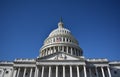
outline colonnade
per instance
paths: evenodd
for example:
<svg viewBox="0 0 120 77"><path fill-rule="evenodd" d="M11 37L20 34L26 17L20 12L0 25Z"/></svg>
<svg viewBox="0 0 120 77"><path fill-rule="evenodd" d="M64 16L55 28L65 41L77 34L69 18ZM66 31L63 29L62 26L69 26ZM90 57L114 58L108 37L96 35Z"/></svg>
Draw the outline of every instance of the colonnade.
<svg viewBox="0 0 120 77"><path fill-rule="evenodd" d="M34 77L38 77L38 73L41 71L41 73L40 77L44 77L45 73L44 74L45 70L45 66L42 66L42 68L40 71L37 66L36 68L35 75ZM61 71L59 71L60 67L59 66L55 66L55 77L60 77L58 75L60 74L57 74ZM62 77L66 77L66 71L65 73L66 69L66 66L64 64L62 67ZM71 68L75 68L74 67L70 65L69 67L69 71L70 77L74 77L73 74L73 69ZM52 66L47 67L49 68L48 73L48 77L52 77ZM77 69L77 77L80 77L80 72L79 68L80 68L77 64L76 69L77 67L76 71ZM84 72L84 77L87 77L86 69L85 65L83 66Z"/></svg>
<svg viewBox="0 0 120 77"><path fill-rule="evenodd" d="M61 42L62 44L62 42L66 43L70 43L77 44L78 46L78 42L74 39L67 37L63 37L59 36L61 37L55 37L48 39L47 38L47 42L46 40L44 44L46 45L54 43Z"/></svg>
<svg viewBox="0 0 120 77"><path fill-rule="evenodd" d="M41 57L46 56L50 54L52 54L56 52L65 52L71 54L71 55L82 56L82 50L81 50L77 48L66 46L52 46L54 47L50 47L43 50L41 50Z"/></svg>
<svg viewBox="0 0 120 77"><path fill-rule="evenodd" d="M10 77L26 77L26 73L28 73L28 76L27 77L32 77L35 73L34 71L35 71L35 67L34 68L33 67L30 68L30 67L18 67L18 68L17 67L13 69L12 75ZM21 74L20 72L22 71L22 75L20 75ZM29 69L29 72L26 71ZM33 70L34 70L34 71Z"/></svg>
<svg viewBox="0 0 120 77"><path fill-rule="evenodd" d="M94 67L96 76L94 77L112 77L111 74L110 70L108 66L104 67L101 66L101 67ZM93 77L92 73L91 68L88 68L89 73L89 77ZM105 73L105 67L107 70L106 69L107 73ZM98 68L100 69L98 72ZM101 73L100 71L101 69ZM93 69L93 68L92 67L92 69ZM105 76L105 74L106 74L106 75Z"/></svg>
<svg viewBox="0 0 120 77"><path fill-rule="evenodd" d="M59 75L61 75L61 76L62 77L69 77L67 76L66 76L67 72L66 74L66 70L69 70L69 74L68 72L69 76L70 77L93 77L91 73L92 73L91 68L89 68L89 73L86 69L88 69L88 67L87 67L84 65L79 65L81 66L75 65L77 66L73 65L75 66L69 65L65 66L67 65L60 66L56 65L57 66L53 65L55 66L41 66L36 67L32 68L29 68L29 75L27 76L26 75L27 68L24 68L23 75L21 76L20 73L21 69L20 66L17 70L16 75L10 77L59 77L60 77ZM107 76L105 75L105 71L104 67L95 67L94 70L95 68L95 73L96 73L95 77L111 77L111 73L109 67L106 66L105 68L107 68L107 74L106 72ZM53 67L54 67L55 71L54 70L55 76L52 76L53 72L52 74ZM47 74L45 68L47 67L48 68L48 72ZM73 71L74 73L76 70L76 76L73 75ZM98 72L98 68L102 71L100 72L99 70ZM62 72L62 74L58 74L60 73L58 72ZM81 70L82 71L84 72L82 74ZM47 76L44 75L48 74L47 75ZM74 71L73 69L74 67ZM67 69L66 68L67 66ZM82 70L81 69L82 67ZM61 71L60 70L61 68Z"/></svg>

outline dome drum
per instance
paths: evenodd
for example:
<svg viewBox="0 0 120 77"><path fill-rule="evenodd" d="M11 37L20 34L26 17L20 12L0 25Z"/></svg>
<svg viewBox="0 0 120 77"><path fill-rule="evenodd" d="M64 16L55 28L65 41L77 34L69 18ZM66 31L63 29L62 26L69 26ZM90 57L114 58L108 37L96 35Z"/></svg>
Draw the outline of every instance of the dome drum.
<svg viewBox="0 0 120 77"><path fill-rule="evenodd" d="M76 41L74 38L73 38L66 36L60 35L58 36L50 37L45 40L44 42L44 46L47 45L55 43L65 43L63 42L67 43L71 43L77 45L78 45L77 39Z"/></svg>
<svg viewBox="0 0 120 77"><path fill-rule="evenodd" d="M83 52L81 48L77 48L69 46L61 46L55 45L57 46L47 47L43 49L41 49L41 57L45 56L58 52L63 52L69 54L78 56L82 56L83 54Z"/></svg>
<svg viewBox="0 0 120 77"><path fill-rule="evenodd" d="M51 44L44 46L41 47L40 51L49 47L60 46L66 46L73 47L78 49L82 49L77 45L75 45L68 43L70 44L66 43L53 43L55 44Z"/></svg>

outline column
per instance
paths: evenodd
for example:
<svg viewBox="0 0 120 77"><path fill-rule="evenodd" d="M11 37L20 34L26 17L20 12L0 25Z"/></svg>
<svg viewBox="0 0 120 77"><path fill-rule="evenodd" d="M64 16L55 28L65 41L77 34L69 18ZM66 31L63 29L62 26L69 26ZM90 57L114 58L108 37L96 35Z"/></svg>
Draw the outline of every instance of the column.
<svg viewBox="0 0 120 77"><path fill-rule="evenodd" d="M52 55L54 52L54 48L52 46Z"/></svg>
<svg viewBox="0 0 120 77"><path fill-rule="evenodd" d="M71 55L73 55L73 50L71 46Z"/></svg>
<svg viewBox="0 0 120 77"><path fill-rule="evenodd" d="M36 75L37 73L36 77L38 77L39 69L37 66L37 71Z"/></svg>
<svg viewBox="0 0 120 77"><path fill-rule="evenodd" d="M70 47L66 46L66 50L68 54L68 48Z"/></svg>
<svg viewBox="0 0 120 77"><path fill-rule="evenodd" d="M72 77L72 66L70 66L70 77Z"/></svg>
<svg viewBox="0 0 120 77"><path fill-rule="evenodd" d="M52 50L50 46L50 52L49 50L50 54L52 54Z"/></svg>
<svg viewBox="0 0 120 77"><path fill-rule="evenodd" d="M58 66L56 66L56 77L58 77Z"/></svg>
<svg viewBox="0 0 120 77"><path fill-rule="evenodd" d="M37 67L35 67L34 77L36 77Z"/></svg>
<svg viewBox="0 0 120 77"><path fill-rule="evenodd" d="M17 73L17 72L16 68L12 68L14 69L13 74L13 76L11 77L16 77Z"/></svg>
<svg viewBox="0 0 120 77"><path fill-rule="evenodd" d="M84 77L87 77L86 69L85 65L83 65L84 73Z"/></svg>
<svg viewBox="0 0 120 77"><path fill-rule="evenodd" d="M5 71L7 69L3 69L2 77L4 77Z"/></svg>
<svg viewBox="0 0 120 77"><path fill-rule="evenodd" d="M89 71L90 77L92 77L91 70L91 68L89 68Z"/></svg>
<svg viewBox="0 0 120 77"><path fill-rule="evenodd" d="M41 77L44 77L44 66L42 66L42 70Z"/></svg>
<svg viewBox="0 0 120 77"><path fill-rule="evenodd" d="M47 55L49 55L49 48L47 48Z"/></svg>
<svg viewBox="0 0 120 77"><path fill-rule="evenodd" d="M63 77L65 77L65 66L63 64Z"/></svg>
<svg viewBox="0 0 120 77"><path fill-rule="evenodd" d="M55 49L54 54L56 51L56 47L54 47Z"/></svg>
<svg viewBox="0 0 120 77"><path fill-rule="evenodd" d="M48 47L46 50L46 55L48 55Z"/></svg>
<svg viewBox="0 0 120 77"><path fill-rule="evenodd" d="M112 77L111 74L109 67L107 67L109 77Z"/></svg>
<svg viewBox="0 0 120 77"><path fill-rule="evenodd" d="M48 77L51 77L51 66L49 66L49 72Z"/></svg>
<svg viewBox="0 0 120 77"><path fill-rule="evenodd" d="M53 47L53 53L55 53L55 47Z"/></svg>
<svg viewBox="0 0 120 77"><path fill-rule="evenodd" d="M65 37L65 42L67 42L67 39Z"/></svg>
<svg viewBox="0 0 120 77"><path fill-rule="evenodd" d="M47 49L45 49L45 52L47 56Z"/></svg>
<svg viewBox="0 0 120 77"><path fill-rule="evenodd" d="M96 77L99 77L98 74L97 66L96 68L95 66Z"/></svg>
<svg viewBox="0 0 120 77"><path fill-rule="evenodd" d="M43 56L47 55L46 54L46 51L44 50L43 49L44 54L43 52Z"/></svg>
<svg viewBox="0 0 120 77"><path fill-rule="evenodd" d="M36 65L34 77L38 77L38 73L39 71L37 66Z"/></svg>
<svg viewBox="0 0 120 77"><path fill-rule="evenodd" d="M79 68L79 66L77 66L77 77L80 77Z"/></svg>
<svg viewBox="0 0 120 77"><path fill-rule="evenodd" d="M25 77L26 73L26 66L24 69L23 77Z"/></svg>
<svg viewBox="0 0 120 77"><path fill-rule="evenodd" d="M64 50L64 46L62 46L62 52L66 52Z"/></svg>
<svg viewBox="0 0 120 77"><path fill-rule="evenodd" d="M76 56L76 47L74 50Z"/></svg>
<svg viewBox="0 0 120 77"><path fill-rule="evenodd" d="M62 39L62 43L63 41L63 37L61 37Z"/></svg>
<svg viewBox="0 0 120 77"><path fill-rule="evenodd" d="M32 77L32 74L33 68L30 69L30 73L29 77Z"/></svg>
<svg viewBox="0 0 120 77"><path fill-rule="evenodd" d="M11 76L9 77L13 77L14 69L15 68L11 69L12 71L11 72Z"/></svg>
<svg viewBox="0 0 120 77"><path fill-rule="evenodd" d="M105 77L105 75L103 67L101 67L102 72L102 76Z"/></svg>
<svg viewBox="0 0 120 77"><path fill-rule="evenodd" d="M40 55L43 56L43 52L40 52Z"/></svg>
<svg viewBox="0 0 120 77"><path fill-rule="evenodd" d="M17 77L19 77L20 68L18 68Z"/></svg>
<svg viewBox="0 0 120 77"><path fill-rule="evenodd" d="M58 52L60 52L60 46L58 46Z"/></svg>

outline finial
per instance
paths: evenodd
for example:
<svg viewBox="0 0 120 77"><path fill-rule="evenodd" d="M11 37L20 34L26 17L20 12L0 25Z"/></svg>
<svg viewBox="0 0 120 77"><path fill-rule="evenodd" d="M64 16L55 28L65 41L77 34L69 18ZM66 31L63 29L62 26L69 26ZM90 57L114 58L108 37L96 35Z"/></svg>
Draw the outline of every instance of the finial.
<svg viewBox="0 0 120 77"><path fill-rule="evenodd" d="M60 22L63 22L63 20L61 16L60 18Z"/></svg>
<svg viewBox="0 0 120 77"><path fill-rule="evenodd" d="M63 23L62 17L61 16L60 21L58 24L58 28L63 28L64 24Z"/></svg>

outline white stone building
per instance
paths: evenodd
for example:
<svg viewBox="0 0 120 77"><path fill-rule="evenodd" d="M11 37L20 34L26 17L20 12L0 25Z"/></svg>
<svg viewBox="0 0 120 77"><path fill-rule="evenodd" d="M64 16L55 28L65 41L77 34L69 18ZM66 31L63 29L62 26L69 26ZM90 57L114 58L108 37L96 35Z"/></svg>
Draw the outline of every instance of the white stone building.
<svg viewBox="0 0 120 77"><path fill-rule="evenodd" d="M80 48L77 40L76 40L68 29L64 28L64 25L62 21L61 20L58 24L58 28L52 31L49 35L45 40L43 45L40 50L40 56L35 59L16 59L12 62L0 62L0 77L120 77L120 62L110 62L106 59L87 59L83 56L83 52L81 48Z"/></svg>

